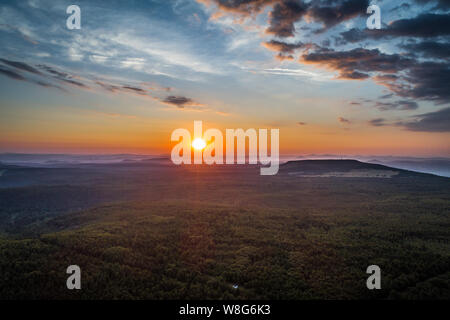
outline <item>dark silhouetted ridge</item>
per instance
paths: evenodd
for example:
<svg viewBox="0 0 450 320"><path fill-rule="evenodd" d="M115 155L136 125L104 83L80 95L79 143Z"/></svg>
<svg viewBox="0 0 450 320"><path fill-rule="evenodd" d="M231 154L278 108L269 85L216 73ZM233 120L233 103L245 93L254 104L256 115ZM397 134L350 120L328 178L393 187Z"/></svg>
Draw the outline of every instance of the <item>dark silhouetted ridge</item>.
<svg viewBox="0 0 450 320"><path fill-rule="evenodd" d="M321 174L331 172L347 172L355 170L372 170L395 171L399 173L399 175L417 175L422 174L416 172L394 168L383 165L363 162L356 160L325 159L327 160L303 160L289 161L280 167L280 171L291 172L302 172L310 174Z"/></svg>

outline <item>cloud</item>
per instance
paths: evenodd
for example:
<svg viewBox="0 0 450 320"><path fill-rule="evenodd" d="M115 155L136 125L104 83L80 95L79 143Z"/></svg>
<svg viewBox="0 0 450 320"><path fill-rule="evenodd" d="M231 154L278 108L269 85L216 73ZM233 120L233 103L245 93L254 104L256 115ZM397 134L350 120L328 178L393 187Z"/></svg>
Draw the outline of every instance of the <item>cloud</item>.
<svg viewBox="0 0 450 320"><path fill-rule="evenodd" d="M300 122L297 122L298 125L303 126L307 124L307 123L299 121Z"/></svg>
<svg viewBox="0 0 450 320"><path fill-rule="evenodd" d="M369 4L369 0L349 0L345 1L335 1L334 3L330 1L314 1L311 3L318 3L317 5L313 5L308 11L307 16L315 21L323 23L323 29L319 31L322 32L344 21L346 21L356 17L360 15L365 16L366 14L366 10Z"/></svg>
<svg viewBox="0 0 450 320"><path fill-rule="evenodd" d="M294 24L296 21L300 20L302 16L306 13L307 9L306 5L299 1L289 0L276 3L269 15L269 26L266 31L267 34L272 34L279 37L290 37L294 36L295 29Z"/></svg>
<svg viewBox="0 0 450 320"><path fill-rule="evenodd" d="M146 90L145 90L141 88L129 86L122 86L123 89L129 91L131 91L138 94L142 95L146 95Z"/></svg>
<svg viewBox="0 0 450 320"><path fill-rule="evenodd" d="M371 30L367 29L362 30L360 29L354 28L340 33L340 38L337 39L337 44L355 43L367 40L370 38L375 39L400 37L430 38L450 35L450 14L440 14L428 13L426 14L421 14L413 18L403 19L397 20L380 29L375 29Z"/></svg>
<svg viewBox="0 0 450 320"><path fill-rule="evenodd" d="M8 69L6 69L0 66L0 73L7 76L8 77L17 80L21 80L25 81L28 80L21 75L20 74Z"/></svg>
<svg viewBox="0 0 450 320"><path fill-rule="evenodd" d="M72 85L81 88L88 89L89 87L83 83L79 81L71 79L62 78L58 79L70 85Z"/></svg>
<svg viewBox="0 0 450 320"><path fill-rule="evenodd" d="M406 10L410 9L411 5L407 3L402 3L402 4L391 9L390 12L394 12L400 10ZM426 1L428 0L424 0Z"/></svg>
<svg viewBox="0 0 450 320"><path fill-rule="evenodd" d="M94 83L98 85L102 88L110 92L116 93L117 92L129 93L144 96L147 94L147 90L133 85L110 84L103 81L97 80L93 81L89 79L80 77L55 67L44 64L38 64L35 68L25 63L16 61L11 61L0 58L0 61L11 66L13 66L17 69L23 70L34 74L45 80L40 80L30 79L25 77L19 73L5 68L0 67L0 73L17 80L27 81L48 88L56 88L63 91L68 91L57 85L48 82L47 79L60 81L62 83L82 89L91 90L90 83ZM168 88L164 88L165 91L171 90Z"/></svg>
<svg viewBox="0 0 450 320"><path fill-rule="evenodd" d="M36 80L24 77L24 76L12 70L6 69L1 66L0 67L0 74L2 74L6 76L15 80L23 81L35 84L43 87L50 88L54 88L58 89L62 91L67 91L62 88L56 85L40 80Z"/></svg>
<svg viewBox="0 0 450 320"><path fill-rule="evenodd" d="M315 44L311 43L304 43L300 42L292 43L288 43L283 41L273 40L268 41L261 44L271 51L279 52L275 57L280 60L295 60L293 55L297 49L301 49L307 52L312 49L316 49L320 47Z"/></svg>
<svg viewBox="0 0 450 320"><path fill-rule="evenodd" d="M421 62L400 54L386 54L381 52L377 49L371 49L357 48L346 51L338 51L326 48L321 48L316 51L304 53L300 58L300 62L317 66L339 72L338 78L343 79L357 80L366 79L372 77L376 82L385 86L400 97L433 101L438 104L446 103L450 102L450 90L448 90L448 83L450 83L450 63L446 62ZM412 104L403 104L401 108L413 108Z"/></svg>
<svg viewBox="0 0 450 320"><path fill-rule="evenodd" d="M101 64L105 62L106 62L106 60L110 57L99 55L91 55L90 54L89 59L93 62Z"/></svg>
<svg viewBox="0 0 450 320"><path fill-rule="evenodd" d="M142 69L145 65L146 60L142 58L127 58L121 62L121 66L125 68L130 68L138 71L142 70Z"/></svg>
<svg viewBox="0 0 450 320"><path fill-rule="evenodd" d="M418 108L418 104L414 101L401 100L394 102L376 102L375 106L381 111L393 110L397 109L398 110L414 110Z"/></svg>
<svg viewBox="0 0 450 320"><path fill-rule="evenodd" d="M297 0L196 0L207 5L216 4L218 11L215 15L216 17L226 13L236 14L242 17L253 17L263 12L266 7L271 6L269 13L269 26L266 30L266 34L272 34L278 37L289 37L294 36L295 28L294 24L302 20L303 17L323 24L322 32L340 23L354 18L360 15L365 16L369 0L350 0L324 1L315 0L310 2Z"/></svg>
<svg viewBox="0 0 450 320"><path fill-rule="evenodd" d="M263 45L270 50L286 54L287 53L289 54L294 52L297 49L301 48L305 46L306 45L301 42L293 43L287 43L282 41L272 40L267 42L263 42Z"/></svg>
<svg viewBox="0 0 450 320"><path fill-rule="evenodd" d="M259 69L251 70L251 71L255 73L268 74L282 76L298 77L305 78L305 77L311 80L321 81L328 80L329 78L321 74L308 71L304 70L300 68L296 69L290 68L269 68L261 70Z"/></svg>
<svg viewBox="0 0 450 320"><path fill-rule="evenodd" d="M351 121L347 119L342 117L338 117L338 120L340 123L349 124L351 123Z"/></svg>
<svg viewBox="0 0 450 320"><path fill-rule="evenodd" d="M342 79L355 80L362 80L366 79L370 77L368 74L357 71L353 71L349 72L341 72L338 78Z"/></svg>
<svg viewBox="0 0 450 320"><path fill-rule="evenodd" d="M450 2L447 0L415 0L416 3L421 4L436 3L436 6L431 9L432 10L445 10L450 9Z"/></svg>
<svg viewBox="0 0 450 320"><path fill-rule="evenodd" d="M219 9L224 11L229 12L248 15L258 13L266 6L281 1L279 0L198 0L198 2L204 3L208 5L213 4L213 3L217 5Z"/></svg>
<svg viewBox="0 0 450 320"><path fill-rule="evenodd" d="M450 45L447 37L450 33L450 14L442 11L450 8L447 0L432 1L424 0L417 0L415 4L400 4L392 11L411 9L413 13L418 15L395 20L379 30L373 30L353 28L339 33L338 38L331 33L327 35L335 38L335 45L353 44L353 49L341 50L330 48L330 39L320 40L324 47L311 43L304 43L300 41L290 43L274 39L264 42L263 45L270 50L277 52L276 58L281 61L288 60L295 61L295 53L301 51L298 62L338 72L337 79L352 80L361 80L372 79L377 83L386 87L394 94L404 99L390 104L378 104L382 110L414 110L418 105L408 99L431 100L438 104L450 102L450 92L447 88L450 75L448 58L450 54ZM366 10L369 4L369 0L318 0L304 1L282 0L202 0L203 3L215 4L219 12L231 14L246 18L268 13L268 27L265 32L281 38L296 36L296 26L302 30L309 27L295 23L301 22L322 24L322 28L315 33L321 33L359 16L366 17ZM390 52L386 53L377 48L371 49L371 42L385 38L390 39L399 37L407 37L410 43L386 45ZM437 5L425 14L417 5L428 5L433 3ZM411 38L435 38L439 41L425 41L418 43L411 42ZM364 43L364 47L356 47L359 43ZM400 52L399 47L409 52ZM446 60L440 62L432 59Z"/></svg>
<svg viewBox="0 0 450 320"><path fill-rule="evenodd" d="M131 94L142 97L147 97L167 105L174 106L180 109L185 109L201 111L208 110L203 104L197 102L190 98L183 96L170 95L162 99L151 95L149 90L153 90L160 91L169 92L173 89L169 87L163 87L156 83L142 83L142 86L127 84L120 84L115 81L92 80L88 78L81 77L55 67L44 64L39 64L34 67L22 62L16 61L12 61L0 58L0 62L19 70L28 72L33 74L41 79L27 78L20 73L5 67L0 64L0 73L8 77L16 80L25 81L47 88L55 88L67 92L64 88L46 81L49 79L60 81L61 83L73 86L82 89L91 90L90 84L93 83L105 90L112 93L122 93Z"/></svg>
<svg viewBox="0 0 450 320"><path fill-rule="evenodd" d="M425 62L423 63L416 63L410 68L402 79L408 82L403 85L396 83L388 83L387 86L397 94L404 97L434 101L438 104L449 103L450 101L450 91L447 86L450 82L450 63Z"/></svg>
<svg viewBox="0 0 450 320"><path fill-rule="evenodd" d="M7 60L5 59L0 59L0 61L7 65L14 67L14 68L29 72L35 74L40 75L41 73L33 67L23 62Z"/></svg>
<svg viewBox="0 0 450 320"><path fill-rule="evenodd" d="M54 68L47 65L41 64L40 64L36 66L42 69L51 74L60 78L64 78L69 77L69 74L65 72L59 71Z"/></svg>
<svg viewBox="0 0 450 320"><path fill-rule="evenodd" d="M393 97L395 95L391 93L389 94L383 95L378 98L380 99L388 99Z"/></svg>
<svg viewBox="0 0 450 320"><path fill-rule="evenodd" d="M404 128L411 131L432 132L450 132L450 107L448 107L437 111L413 116L413 120L405 122L398 122L396 125Z"/></svg>
<svg viewBox="0 0 450 320"><path fill-rule="evenodd" d="M410 44L402 45L402 47L408 50L412 53L419 54L427 58L448 59L450 56L450 42L445 43L430 41L425 41L423 42Z"/></svg>
<svg viewBox="0 0 450 320"><path fill-rule="evenodd" d="M398 72L412 65L412 60L404 57L398 54L385 54L376 49L371 50L362 48L358 48L347 51L336 51L332 49L322 48L317 51L303 54L299 61L306 64L311 64L337 71L340 73L339 78L348 79L365 79L369 77L369 72Z"/></svg>
<svg viewBox="0 0 450 320"><path fill-rule="evenodd" d="M119 86L110 84L100 81L97 80L95 83L104 89L110 92L116 93L116 92L120 91L121 87Z"/></svg>
<svg viewBox="0 0 450 320"><path fill-rule="evenodd" d="M130 51L143 56L147 56L148 59L144 58L128 58L122 62L122 67L129 68L139 71L144 71L145 68L152 68L148 61L149 59L158 61L161 64L165 64L171 66L180 66L196 72L212 74L220 74L223 72L212 65L209 61L205 61L204 57L193 52L192 43L188 42L185 43L183 38L180 38L178 34L167 33L166 37L174 37L172 41L153 39L149 42L149 38L135 35L131 33L121 32L110 37L115 46L119 45L127 50L127 55Z"/></svg>
<svg viewBox="0 0 450 320"><path fill-rule="evenodd" d="M61 71L53 67L51 67L47 65L42 64L36 66L45 71L53 77L53 78L73 86L84 89L89 89L89 86L79 80L77 76L68 73L64 71Z"/></svg>
<svg viewBox="0 0 450 320"><path fill-rule="evenodd" d="M375 118L377 119L373 119L367 122L372 126L376 126L376 127L380 126L384 126L386 125L385 120L384 118Z"/></svg>
<svg viewBox="0 0 450 320"><path fill-rule="evenodd" d="M168 105L175 106L178 108L182 109L186 107L203 107L204 105L194 101L193 99L185 97L186 96L178 96L170 95L160 101Z"/></svg>
<svg viewBox="0 0 450 320"><path fill-rule="evenodd" d="M32 81L36 84L43 87L48 88L54 88L60 90L64 92L67 92L67 90L61 87L47 82L41 81Z"/></svg>
<svg viewBox="0 0 450 320"><path fill-rule="evenodd" d="M339 44L354 43L359 42L363 40L367 40L367 34L363 31L359 29L353 28L351 29L340 33L340 37L337 42Z"/></svg>
<svg viewBox="0 0 450 320"><path fill-rule="evenodd" d="M424 14L421 14L413 18L396 20L389 24L387 28L369 30L365 31L368 35L374 38L393 37L411 37L426 38L450 35L450 14L441 14L428 13Z"/></svg>
<svg viewBox="0 0 450 320"><path fill-rule="evenodd" d="M400 77L395 74L379 74L375 76L374 79L379 82L388 81L395 81L399 79L399 78Z"/></svg>
<svg viewBox="0 0 450 320"><path fill-rule="evenodd" d="M102 88L110 92L115 93L128 93L144 96L148 95L148 91L140 87L133 85L124 85L107 83L103 81L97 80L94 82Z"/></svg>

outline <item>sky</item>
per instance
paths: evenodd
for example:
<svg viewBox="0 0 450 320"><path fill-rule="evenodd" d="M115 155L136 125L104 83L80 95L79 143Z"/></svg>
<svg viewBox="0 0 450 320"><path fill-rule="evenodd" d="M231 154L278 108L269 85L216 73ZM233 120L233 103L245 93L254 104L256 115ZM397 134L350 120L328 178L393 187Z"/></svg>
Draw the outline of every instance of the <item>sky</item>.
<svg viewBox="0 0 450 320"><path fill-rule="evenodd" d="M249 128L279 128L281 154L340 154L426 156L450 156L450 2L446 0L376 1L352 0L231 0L73 1L28 0L24 1L1 1L0 9L0 152L51 153L117 153L168 154L171 148L170 135L175 128L186 128L192 132L194 120L202 120L204 129ZM369 30L366 25L367 6L377 4L381 12L381 30ZM66 8L74 3L81 8L81 29L68 30Z"/></svg>

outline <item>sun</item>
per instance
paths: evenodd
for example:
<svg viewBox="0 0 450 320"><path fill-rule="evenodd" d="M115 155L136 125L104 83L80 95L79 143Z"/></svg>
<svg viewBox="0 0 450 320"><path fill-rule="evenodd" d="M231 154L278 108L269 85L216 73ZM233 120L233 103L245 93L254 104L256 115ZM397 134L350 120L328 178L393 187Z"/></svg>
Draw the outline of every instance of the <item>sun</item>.
<svg viewBox="0 0 450 320"><path fill-rule="evenodd" d="M194 139L192 143L192 147L197 150L201 150L206 147L206 142L201 138L197 138L195 139Z"/></svg>

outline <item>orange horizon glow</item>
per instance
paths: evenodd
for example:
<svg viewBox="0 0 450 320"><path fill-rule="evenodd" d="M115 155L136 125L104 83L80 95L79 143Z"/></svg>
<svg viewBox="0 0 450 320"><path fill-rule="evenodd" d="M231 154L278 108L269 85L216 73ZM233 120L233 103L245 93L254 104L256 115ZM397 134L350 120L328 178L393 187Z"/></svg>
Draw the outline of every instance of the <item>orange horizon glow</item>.
<svg viewBox="0 0 450 320"><path fill-rule="evenodd" d="M73 120L63 123L53 123L50 127L46 121L31 122L27 119L12 120L9 125L0 128L0 153L10 152L25 153L107 154L131 153L138 154L169 154L175 143L171 143L170 138L172 131L177 128L185 128L193 133L193 120L200 118L198 114L184 113L191 119L152 119L148 117L113 117L96 114L83 113L70 116ZM347 124L320 122L303 125L284 123L269 124L258 121L244 121L237 117L205 116L203 132L210 128L216 128L224 132L227 128L234 129L241 128L245 130L249 128L280 128L280 155L323 154L356 155L390 155L413 156L450 156L450 133L414 132L395 127L370 127L357 123Z"/></svg>

